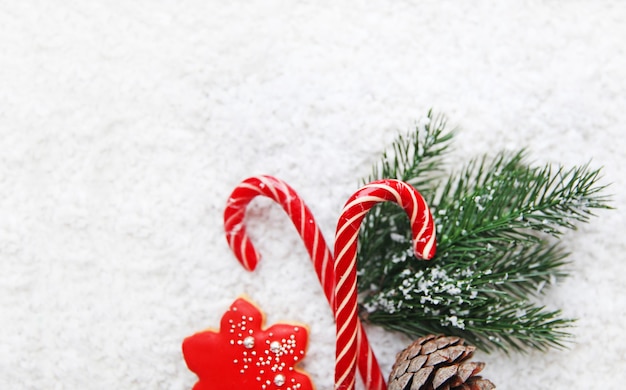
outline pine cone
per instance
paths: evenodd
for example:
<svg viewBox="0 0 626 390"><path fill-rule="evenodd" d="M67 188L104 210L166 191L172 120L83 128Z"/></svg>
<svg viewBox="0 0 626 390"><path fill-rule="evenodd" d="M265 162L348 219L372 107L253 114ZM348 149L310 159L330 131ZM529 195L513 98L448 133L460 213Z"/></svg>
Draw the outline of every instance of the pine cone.
<svg viewBox="0 0 626 390"><path fill-rule="evenodd" d="M495 389L495 385L491 382L476 375L484 368L485 363L468 361L473 354L475 347L470 345L464 345L464 340L454 336L439 336L429 335L420 338L400 353L398 355L389 378L388 390L488 390Z"/></svg>

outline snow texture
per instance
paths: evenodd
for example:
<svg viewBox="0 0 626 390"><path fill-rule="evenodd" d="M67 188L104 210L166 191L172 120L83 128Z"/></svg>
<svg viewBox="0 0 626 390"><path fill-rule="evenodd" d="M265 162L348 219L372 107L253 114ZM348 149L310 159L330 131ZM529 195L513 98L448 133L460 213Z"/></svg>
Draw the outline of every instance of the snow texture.
<svg viewBox="0 0 626 390"><path fill-rule="evenodd" d="M488 364L484 374L503 389L596 389L621 387L625 381L626 347L622 333L626 323L624 213L626 198L623 168L626 164L626 7L622 1L326 1L89 1L46 2L27 0L0 3L0 389L191 389L196 377L187 370L181 354L182 338L209 327L217 327L222 314L239 294L246 294L266 311L268 324L287 319L310 324L310 346L304 366L320 390L333 388L334 322L303 246L282 210L267 199L255 201L248 211L248 226L263 258L256 272L247 273L231 255L222 233L222 212L231 188L248 176L270 173L290 183L309 204L329 242L342 205L397 133L408 131L431 108L446 115L459 130L449 168L476 154L528 147L532 160L604 167L604 184L610 183L615 211L603 211L589 224L563 238L572 254L571 277L547 290L543 303L580 319L572 330L576 339L566 351L479 355ZM411 341L372 326L367 330L386 373L396 353Z"/></svg>

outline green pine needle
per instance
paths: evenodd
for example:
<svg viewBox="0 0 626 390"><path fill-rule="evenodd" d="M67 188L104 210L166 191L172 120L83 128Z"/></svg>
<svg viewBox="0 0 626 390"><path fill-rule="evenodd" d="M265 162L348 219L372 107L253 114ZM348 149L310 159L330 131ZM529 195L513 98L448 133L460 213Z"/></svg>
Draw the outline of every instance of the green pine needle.
<svg viewBox="0 0 626 390"><path fill-rule="evenodd" d="M458 335L487 351L497 348L507 351L513 349L561 347L569 335L565 330L574 320L562 318L560 311L550 311L534 303L537 297L564 275L567 255L557 242L561 234L590 218L594 209L609 208L604 186L599 185L600 170L593 170L586 165L569 169L547 165L535 168L527 164L524 150L514 153L498 153L494 158L484 157L470 160L460 173L447 176L443 170L444 155L449 149L453 134L445 130L446 121L429 113L427 122L408 135L399 137L368 179L396 178L410 183L420 191L431 207L437 228L438 249L435 258L428 262L416 260L410 250L410 228L408 218L397 205L389 203L378 205L366 217L360 234L359 263L359 286L362 294L363 316L370 322L417 337L426 333L442 333Z"/></svg>

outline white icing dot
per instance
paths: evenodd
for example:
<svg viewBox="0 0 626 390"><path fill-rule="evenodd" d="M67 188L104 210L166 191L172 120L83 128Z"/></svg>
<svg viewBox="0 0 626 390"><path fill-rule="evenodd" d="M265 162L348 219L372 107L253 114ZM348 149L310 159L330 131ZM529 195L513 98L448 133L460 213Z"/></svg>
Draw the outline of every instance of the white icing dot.
<svg viewBox="0 0 626 390"><path fill-rule="evenodd" d="M254 347L255 343L254 337L250 336L247 336L243 341L243 346L244 344L245 348L250 349Z"/></svg>
<svg viewBox="0 0 626 390"><path fill-rule="evenodd" d="M284 385L286 379L284 375L280 374L279 374L274 377L274 384L279 387Z"/></svg>
<svg viewBox="0 0 626 390"><path fill-rule="evenodd" d="M270 351L274 353L278 353L280 350L281 345L278 341L274 341L270 343Z"/></svg>

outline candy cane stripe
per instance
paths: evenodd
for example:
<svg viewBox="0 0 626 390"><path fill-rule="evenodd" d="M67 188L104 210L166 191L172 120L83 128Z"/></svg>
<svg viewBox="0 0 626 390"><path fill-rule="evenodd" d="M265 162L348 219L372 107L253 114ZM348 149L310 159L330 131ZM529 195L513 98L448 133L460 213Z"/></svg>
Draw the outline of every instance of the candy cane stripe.
<svg viewBox="0 0 626 390"><path fill-rule="evenodd" d="M385 198L381 198L381 199L393 201L402 206L403 202L402 197L398 191L386 183L371 183L367 185L363 188L378 188L387 191L394 197L395 197L395 200Z"/></svg>
<svg viewBox="0 0 626 390"><path fill-rule="evenodd" d="M435 244L436 244L434 239L429 239L424 247L424 251L425 253L429 253L434 250Z"/></svg>
<svg viewBox="0 0 626 390"><path fill-rule="evenodd" d="M368 355L367 358L367 366L370 367L371 367L373 362L372 363L371 355ZM366 379L369 381L372 379L369 377ZM357 336L357 338L359 334L361 334L360 332Z"/></svg>
<svg viewBox="0 0 626 390"><path fill-rule="evenodd" d="M353 208L356 205L360 205L366 202L378 203L386 200L387 199L371 195L363 195L356 199L350 203L349 203L344 206L344 210Z"/></svg>
<svg viewBox="0 0 626 390"><path fill-rule="evenodd" d="M347 228L353 227L353 222L357 220L367 213L367 211L364 211L363 213L357 214L346 220L342 226L341 231L337 231L337 236L338 236L344 233L344 230L349 229Z"/></svg>
<svg viewBox="0 0 626 390"><path fill-rule="evenodd" d="M348 351L348 349L347 347L343 349L338 353L338 359L343 359L346 355ZM350 335L350 338L351 340L356 337L356 333L354 333Z"/></svg>
<svg viewBox="0 0 626 390"><path fill-rule="evenodd" d="M336 257L338 258L341 256L345 256L346 254L346 252L350 250L349 246L354 244L358 238L358 232L357 230L357 235L353 235L350 239L350 240L346 242L344 247L342 248L340 252ZM338 286L336 288L340 286L338 284Z"/></svg>
<svg viewBox="0 0 626 390"><path fill-rule="evenodd" d="M244 240L241 240L240 248L240 252L242 253L243 262L246 269L252 269L252 267L247 255L247 253L245 248L247 247L248 241L247 239L242 239Z"/></svg>
<svg viewBox="0 0 626 390"><path fill-rule="evenodd" d="M337 311L338 315L339 315L344 312L345 309L346 311L346 306L347 306L349 302L346 300L344 300L339 303L337 307ZM343 328L341 328L338 333L343 333ZM343 286L343 282L345 282L345 278L342 283L342 287ZM338 290L340 290L341 287L337 289Z"/></svg>
<svg viewBox="0 0 626 390"><path fill-rule="evenodd" d="M348 374L347 373L341 377L340 380L341 383L348 381L350 381L351 382L347 384L346 387L339 387L339 389L353 389L354 387L354 376L351 377L353 378L348 378ZM354 359L350 362L353 366L355 364Z"/></svg>
<svg viewBox="0 0 626 390"><path fill-rule="evenodd" d="M419 208L415 207L410 217L411 224L412 226L415 222L417 218ZM415 193L411 192L411 203L414 204L418 204L419 202ZM419 235L424 231L425 231L428 225L426 223L422 225L422 228ZM427 208L429 207L424 207L425 210L429 209Z"/></svg>

